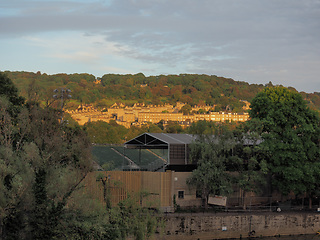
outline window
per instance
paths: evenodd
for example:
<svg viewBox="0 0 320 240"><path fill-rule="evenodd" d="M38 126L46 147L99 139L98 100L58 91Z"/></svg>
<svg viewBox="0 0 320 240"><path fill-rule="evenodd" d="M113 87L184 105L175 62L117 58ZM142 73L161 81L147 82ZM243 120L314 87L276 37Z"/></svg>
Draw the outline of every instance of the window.
<svg viewBox="0 0 320 240"><path fill-rule="evenodd" d="M178 198L180 199L184 199L184 191L178 191Z"/></svg>

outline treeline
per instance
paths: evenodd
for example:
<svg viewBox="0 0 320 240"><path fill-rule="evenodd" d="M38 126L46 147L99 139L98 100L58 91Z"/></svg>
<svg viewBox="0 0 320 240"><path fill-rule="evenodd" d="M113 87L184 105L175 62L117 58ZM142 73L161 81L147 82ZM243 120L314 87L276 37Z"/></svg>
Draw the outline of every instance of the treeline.
<svg viewBox="0 0 320 240"><path fill-rule="evenodd" d="M166 126L164 126L161 120L158 124L149 123L140 127L132 125L129 129L123 126L118 124L113 120L108 123L103 121L90 122L85 124L84 128L88 134L91 142L95 144L122 144L129 140L138 136L146 132L153 133L179 133L196 134L197 129L199 125L198 123L194 122L188 127L184 128L176 122L170 122L170 120ZM209 131L217 126L222 126L230 130L236 129L240 124L236 122L223 122L219 123L213 122L200 121L207 130L205 131Z"/></svg>
<svg viewBox="0 0 320 240"><path fill-rule="evenodd" d="M120 102L131 105L137 102L143 102L147 104L162 104L167 103L174 104L179 101L193 105L216 105L216 111L227 110L235 112L241 112L243 104L240 100L246 100L251 101L255 95L267 86L272 86L271 82L265 85L250 84L223 77L193 74L167 75L152 76L146 77L143 73L133 74L105 74L101 78L97 78L93 75L85 73L81 74L57 74L51 75L29 72L11 72L7 71L6 73L19 89L21 95L27 98L36 95L43 102L49 102L52 97L52 90L59 88L69 88L72 92L72 100L69 101L67 107L70 109L74 109L81 104L92 104L98 109L108 107L115 102ZM310 94L301 92L303 98L307 100L311 108L320 110L320 93L314 93ZM33 95L30 95L30 90L33 90ZM296 91L293 87L289 89Z"/></svg>

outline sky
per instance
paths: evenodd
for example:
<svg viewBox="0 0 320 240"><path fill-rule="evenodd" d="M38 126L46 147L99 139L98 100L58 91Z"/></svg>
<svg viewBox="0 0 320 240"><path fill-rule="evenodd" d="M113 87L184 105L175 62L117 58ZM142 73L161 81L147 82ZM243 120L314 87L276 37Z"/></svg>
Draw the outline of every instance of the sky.
<svg viewBox="0 0 320 240"><path fill-rule="evenodd" d="M189 73L215 75L256 84L266 84L271 81L274 85L290 86L307 93L320 92L320 0L111 0L0 0L0 71L27 71L51 74L64 73L88 73L100 77L107 73L128 74L142 73L147 76Z"/></svg>

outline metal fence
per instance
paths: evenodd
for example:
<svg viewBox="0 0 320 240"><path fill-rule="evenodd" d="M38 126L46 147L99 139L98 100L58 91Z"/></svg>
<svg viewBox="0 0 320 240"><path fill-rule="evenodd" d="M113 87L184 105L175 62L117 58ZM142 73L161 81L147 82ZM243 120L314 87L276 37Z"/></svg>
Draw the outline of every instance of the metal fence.
<svg viewBox="0 0 320 240"><path fill-rule="evenodd" d="M242 211L246 212L251 211L275 211L279 212L284 211L296 211L300 210L305 211L320 211L320 204L319 199L312 199L311 205L308 198L286 199L282 200L281 198L271 197L256 197L234 198L227 198L227 206L223 210L232 211Z"/></svg>
<svg viewBox="0 0 320 240"><path fill-rule="evenodd" d="M298 211L303 211L307 212L314 211L320 212L320 206L318 200L320 199L313 199L312 204L310 209L309 206L309 198L288 199L284 199L273 197L253 197L237 198L239 197L228 197L227 201L225 206L213 205L209 204L207 209L205 209L201 206L193 206L185 207L177 209L176 213L179 214L189 213L193 214L210 214L220 212L275 212Z"/></svg>

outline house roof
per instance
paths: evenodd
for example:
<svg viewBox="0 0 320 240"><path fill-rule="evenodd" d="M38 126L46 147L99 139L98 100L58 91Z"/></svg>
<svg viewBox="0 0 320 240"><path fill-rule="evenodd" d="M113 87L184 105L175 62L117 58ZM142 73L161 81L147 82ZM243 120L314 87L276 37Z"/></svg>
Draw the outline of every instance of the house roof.
<svg viewBox="0 0 320 240"><path fill-rule="evenodd" d="M164 133L150 133L150 135L163 141L169 144L189 144L193 142L196 138L194 135L188 134L182 134Z"/></svg>

